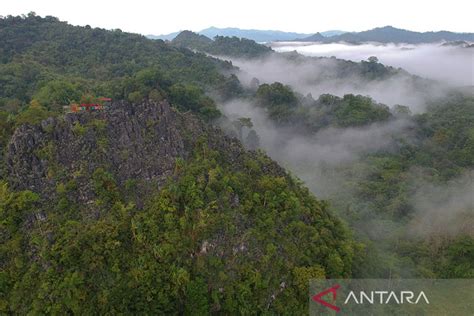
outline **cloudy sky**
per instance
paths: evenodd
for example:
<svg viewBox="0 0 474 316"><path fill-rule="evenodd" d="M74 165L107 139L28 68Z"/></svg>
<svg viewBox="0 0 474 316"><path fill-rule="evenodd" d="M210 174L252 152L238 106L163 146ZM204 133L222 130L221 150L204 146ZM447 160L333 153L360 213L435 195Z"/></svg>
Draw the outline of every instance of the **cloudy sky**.
<svg viewBox="0 0 474 316"><path fill-rule="evenodd" d="M186 29L197 31L210 26L264 29L274 29L310 33L334 29L350 31L360 31L379 26L390 25L417 31L446 30L461 32L473 32L472 12L469 0L452 0L448 1L430 0L399 0L395 1L365 0L328 1L300 0L283 1L251 0L230 1L204 0L193 1L175 0L162 1L128 0L102 1L96 0L64 1L52 0L1 0L0 15L13 15L24 14L33 11L42 16L52 15L76 25L89 25L108 29L119 28L125 31L147 34L161 34Z"/></svg>

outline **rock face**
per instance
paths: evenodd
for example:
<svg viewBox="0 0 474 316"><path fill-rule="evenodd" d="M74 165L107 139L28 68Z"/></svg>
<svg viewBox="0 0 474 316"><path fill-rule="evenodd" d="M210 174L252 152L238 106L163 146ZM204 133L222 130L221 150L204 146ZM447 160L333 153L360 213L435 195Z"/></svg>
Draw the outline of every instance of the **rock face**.
<svg viewBox="0 0 474 316"><path fill-rule="evenodd" d="M111 173L119 185L123 185L126 181L135 180L142 184L142 193L146 194L146 187L152 185L161 186L173 172L177 158L188 159L197 144L203 142L210 148L223 152L230 163L237 165L241 162L241 156L248 153L237 140L227 137L218 129L212 127L190 114L183 114L176 111L165 101L160 103L148 102L133 104L119 102L112 104L109 109L101 112L72 113L59 118L50 118L42 122L40 126L23 125L14 132L7 153L7 170L12 186L17 189L28 189L46 196L54 193L58 180L75 178L83 192L81 200L87 200L90 195L90 183L80 182L100 167ZM275 164L270 168L281 174L285 172Z"/></svg>

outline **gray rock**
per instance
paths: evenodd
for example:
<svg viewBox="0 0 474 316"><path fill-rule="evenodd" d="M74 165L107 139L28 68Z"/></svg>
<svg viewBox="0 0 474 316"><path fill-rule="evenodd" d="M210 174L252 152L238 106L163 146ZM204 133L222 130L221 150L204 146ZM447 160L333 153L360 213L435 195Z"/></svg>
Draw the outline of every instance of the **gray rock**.
<svg viewBox="0 0 474 316"><path fill-rule="evenodd" d="M237 139L226 137L222 131L206 123L189 113L181 113L172 108L165 100L159 103L151 101L138 104L131 104L124 102L115 102L107 110L95 112L72 113L59 117L46 119L39 126L23 125L16 130L9 144L6 157L8 178L14 189L28 189L41 194L45 198L55 194L56 187L59 181L64 182L73 179L78 183L76 197L79 203L90 203L94 197L93 186L90 182L91 175L99 167L103 168L113 175L119 187L123 187L127 180L136 180L139 186L137 189L144 197L150 189L162 186L173 173L177 158L188 159L192 154L199 140L203 139L209 148L220 151L231 164L235 165L236 169L242 167L242 156L255 154L246 151ZM272 169L272 173L284 174L283 170L275 163L265 167Z"/></svg>

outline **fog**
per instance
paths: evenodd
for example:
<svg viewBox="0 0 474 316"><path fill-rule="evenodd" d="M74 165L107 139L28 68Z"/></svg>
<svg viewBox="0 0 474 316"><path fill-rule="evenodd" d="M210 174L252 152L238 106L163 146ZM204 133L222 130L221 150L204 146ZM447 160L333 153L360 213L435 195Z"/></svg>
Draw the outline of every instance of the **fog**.
<svg viewBox="0 0 474 316"><path fill-rule="evenodd" d="M354 65L343 61L329 58L306 58L302 60L294 60L278 54L274 54L266 58L254 60L231 59L232 63L240 69L238 76L243 84L249 86L253 78L257 78L262 83L272 83L277 81L289 85L296 91L305 95L309 93L316 98L320 95L326 93L340 96L351 93L355 94L368 95L377 101L389 105L402 104L410 107L413 112L419 112L423 111L428 100L441 96L445 93L446 87L433 82L414 77L403 71L398 74L382 80L368 80L357 75L353 70Z"/></svg>
<svg viewBox="0 0 474 316"><path fill-rule="evenodd" d="M383 124L376 123L368 126L356 128L336 128L332 127L324 129L313 135L303 135L294 133L289 129L278 127L270 120L262 109L253 105L247 101L241 100L235 100L223 105L221 109L229 119L233 120L243 117L251 117L255 130L260 138L260 146L274 159L302 179L311 191L318 197L328 199L332 198L334 193L340 191L345 176L337 169L346 164L355 163L365 155L380 150L390 151L394 147L396 140L394 136L410 135L412 123L408 120L400 119Z"/></svg>
<svg viewBox="0 0 474 316"><path fill-rule="evenodd" d="M340 128L331 127L322 129L313 134L296 131L298 127L284 127L277 125L268 116L264 109L252 103L252 99L238 99L219 105L228 120L222 126L230 132L233 128L231 122L243 117L252 119L253 127L260 139L260 146L267 154L300 179L318 198L328 200L333 211L346 221L364 242L370 240L377 249L390 257L395 255L392 245L402 238L429 240L434 247L460 233L474 236L474 219L473 186L474 171L446 184L433 184L434 178L422 181L425 170L416 170L400 174L407 191L394 198L383 210L377 209L379 204L378 197L363 199L360 194L370 194L370 184L361 191L360 185L374 175L374 166L366 161L369 155L378 152L399 152L401 142L409 143L416 142L414 123L411 117L397 118L360 127ZM254 78L258 79L259 84L279 82L289 85L293 90L305 95L309 93L316 99L319 95L327 93L342 96L349 93L367 95L377 101L391 106L397 104L406 105L415 113L423 112L431 101L445 96L453 86L472 85L473 49L454 47L440 47L435 45L405 46L368 44L355 46L338 44L320 45L307 45L279 43L274 49L281 51L291 51L295 49L304 54L314 56L334 56L355 61L365 60L374 54L382 63L404 68L409 71L400 70L395 74L370 80L361 73L359 65L336 58L309 58L294 54L273 54L262 59L248 60L225 58L241 69L236 73L242 84L251 90L257 88ZM443 82L413 76L410 72ZM244 129L243 140L250 129ZM409 212L405 215L393 213L405 211ZM401 259L400 266L405 264Z"/></svg>
<svg viewBox="0 0 474 316"><path fill-rule="evenodd" d="M221 105L221 110L230 121L243 117L250 117L260 138L260 146L274 159L303 181L306 186L319 198L329 200L336 209L346 207L337 203L339 199L347 201L355 196L353 183L366 178L370 173L370 166L364 165L358 166L369 154L379 151L390 152L398 149L398 140L402 138L407 141L413 138L413 122L408 119L396 119L383 123L375 123L364 127L336 128L332 127L323 129L314 134L303 135L275 125L263 109L246 100L235 100ZM381 212L368 205L357 209L359 221L351 223L353 227L367 235L370 239L380 241L390 241L402 230L407 229L410 237L448 237L461 233L474 234L474 171L444 185L437 185L419 180L423 170L413 170L410 174L409 182L414 191L410 193L408 202L414 211L408 226L404 228L397 222L385 218L386 212ZM232 129L229 124L223 128Z"/></svg>
<svg viewBox="0 0 474 316"><path fill-rule="evenodd" d="M445 184L421 183L419 188L414 195L412 202L414 203L416 212L414 217L410 224L410 230L412 234L431 237L436 236L448 237L456 234L463 233L474 237L474 169L459 177Z"/></svg>
<svg viewBox="0 0 474 316"><path fill-rule="evenodd" d="M369 44L354 45L339 43L329 44L294 42L281 42L272 44L273 49L280 52L296 51L307 56L320 56L329 57L334 56L339 58L358 62L364 60L371 56L376 56L379 60L383 64L395 67L400 67L413 74L427 78L441 81L449 85L456 86L465 86L474 85L474 48L467 48L459 46L443 46L440 44L424 44L420 45L398 44Z"/></svg>

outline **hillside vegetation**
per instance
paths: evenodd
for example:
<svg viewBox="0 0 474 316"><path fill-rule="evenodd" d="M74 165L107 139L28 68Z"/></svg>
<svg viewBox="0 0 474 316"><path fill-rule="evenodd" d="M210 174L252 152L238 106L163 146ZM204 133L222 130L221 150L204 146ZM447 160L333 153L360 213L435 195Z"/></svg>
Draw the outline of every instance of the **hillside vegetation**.
<svg viewBox="0 0 474 316"><path fill-rule="evenodd" d="M31 14L26 17L7 17L0 20L0 54L1 58L0 69L0 107L13 111L20 111L33 100L37 100L42 106L52 110L60 110L62 105L80 101L84 95L89 94L136 102L149 97L159 100L166 98L174 99L178 93L192 96L194 100L188 100L190 104L179 104L184 108L199 112L205 117L214 117L218 115L213 101L205 97L204 92L211 90L221 91L226 89L226 82L232 79L223 75L224 71L233 69L231 64L183 49L168 45L162 41L153 41L139 35L127 33L117 30L109 31L97 28L72 26L53 17L41 17Z"/></svg>
<svg viewBox="0 0 474 316"><path fill-rule="evenodd" d="M214 40L185 31L170 43L116 30L72 26L53 17L31 15L0 18L0 314L173 314L177 315L238 314L307 314L309 278L474 278L474 243L472 193L472 171L474 167L474 100L472 93L453 90L442 98L427 99L427 111L413 115L406 105L387 106L364 95L302 95L289 86L278 82L260 83L257 77L246 87L238 79L239 70L230 63L207 55L211 54L261 62L269 57L305 66L321 66L322 71L310 78L311 84L344 78L357 78L355 84L373 84L382 79L402 77L407 85L426 93L431 82L377 62L376 57L359 63L330 58L308 58L295 53L279 54L251 40L218 36ZM285 161L281 156L273 156L296 174L316 181L303 183L258 148L274 134L256 132L269 126L280 132L275 142L282 149L287 142L309 139L317 143L320 133L356 133L391 126L404 126L381 135L390 146L381 146L341 163L330 161L316 165L308 141L301 160ZM238 106L250 105L270 123L262 127L251 117L226 117L219 110L232 101ZM99 97L113 98L105 110L64 114L63 106L78 102L92 103ZM339 180L339 185L325 201L317 198L305 187L324 186L330 180ZM376 133L366 133L365 143L376 143ZM332 149L328 141L322 147Z"/></svg>
<svg viewBox="0 0 474 316"><path fill-rule="evenodd" d="M308 278L350 277L363 245L354 242L349 231L328 209L328 204L316 198L298 181L262 152L245 150L238 140L226 136L208 122L221 115L206 92L215 91L227 98L244 93L238 79L228 73L232 65L188 50L123 32L71 26L52 17L41 18L31 14L26 17L7 17L0 20L1 56L0 146L1 151L0 208L0 314L185 314L189 315L222 314L304 314L307 310ZM63 114L62 106L73 102L90 101L96 96L111 96L114 100L104 111Z"/></svg>
<svg viewBox="0 0 474 316"><path fill-rule="evenodd" d="M217 36L211 39L203 35L197 34L190 31L183 31L176 36L171 42L174 45L204 52L212 55L242 58L250 58L263 57L272 52L272 49L264 45L258 44L255 41L244 38L233 37Z"/></svg>
<svg viewBox="0 0 474 316"><path fill-rule="evenodd" d="M260 85L255 94L249 101L257 108L263 108L265 115L274 125L275 130L264 130L263 135L279 136L278 147L286 148L304 137L307 154L302 156L297 153L284 153L272 147L274 158L284 164L297 175L308 180L307 185L315 189L335 180L334 187L328 197L332 209L352 227L359 239L368 246L365 264L355 273L362 277L382 277L471 278L474 274L474 207L472 200L474 159L474 96L469 92L453 92L442 98L429 102L426 112L412 115L408 107L399 105L390 108L367 97L359 95L346 95L342 98L330 95L321 95L317 100L297 94L289 87L278 83ZM336 160L320 163L317 151L311 161L312 139L322 141L323 146L317 148ZM338 138L343 133L366 135L367 140L354 138L355 144L336 143L332 148L330 141L346 141ZM337 162L337 152L341 149L338 145L351 152L352 157L346 161ZM364 147L381 141L390 144L366 151ZM382 140L376 133L386 133ZM262 143L272 141L262 137ZM350 140L350 134L343 134Z"/></svg>

